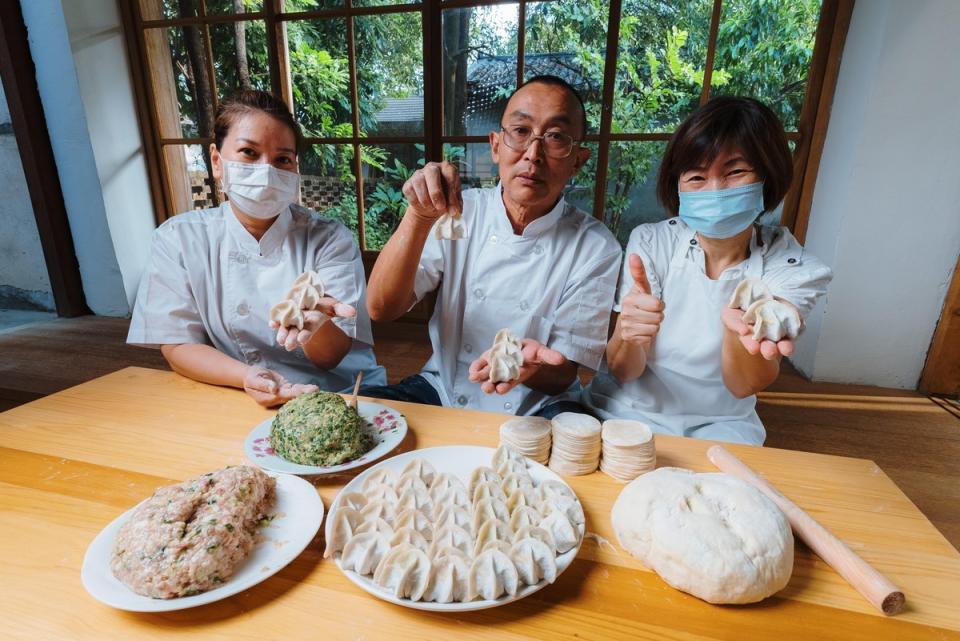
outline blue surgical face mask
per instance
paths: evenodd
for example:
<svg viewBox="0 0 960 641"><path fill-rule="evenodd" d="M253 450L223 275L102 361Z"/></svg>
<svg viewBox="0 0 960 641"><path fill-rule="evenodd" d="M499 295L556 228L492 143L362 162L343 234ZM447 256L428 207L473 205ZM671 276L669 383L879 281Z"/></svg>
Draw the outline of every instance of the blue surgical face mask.
<svg viewBox="0 0 960 641"><path fill-rule="evenodd" d="M714 191L679 192L679 217L691 228L703 235L712 238L730 238L747 229L757 218L764 208L763 181L738 187Z"/></svg>

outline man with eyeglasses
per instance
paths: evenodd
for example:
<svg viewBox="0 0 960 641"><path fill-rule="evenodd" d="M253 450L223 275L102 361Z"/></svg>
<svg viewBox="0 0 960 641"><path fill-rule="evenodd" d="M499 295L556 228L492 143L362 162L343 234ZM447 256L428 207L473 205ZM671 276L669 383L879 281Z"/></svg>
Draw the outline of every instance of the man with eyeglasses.
<svg viewBox="0 0 960 641"><path fill-rule="evenodd" d="M621 246L601 222L563 200L563 189L589 158L590 150L581 145L587 126L582 100L567 82L551 75L528 79L507 101L498 131L489 133L492 158L497 163L500 182L496 187L462 191L457 167L447 162L431 163L414 173L402 188L409 205L399 226L382 251L369 279L367 306L372 319L382 321L397 319L432 290L439 290L429 329L433 354L420 373L391 386L364 388L364 394L381 398L524 415L553 416L564 411L585 411L574 399L579 388L578 364L596 370L603 355L621 258ZM523 360L518 381L490 383L488 351L498 330L509 327L521 340ZM431 230L443 214L460 215L466 233L464 239L439 239Z"/></svg>

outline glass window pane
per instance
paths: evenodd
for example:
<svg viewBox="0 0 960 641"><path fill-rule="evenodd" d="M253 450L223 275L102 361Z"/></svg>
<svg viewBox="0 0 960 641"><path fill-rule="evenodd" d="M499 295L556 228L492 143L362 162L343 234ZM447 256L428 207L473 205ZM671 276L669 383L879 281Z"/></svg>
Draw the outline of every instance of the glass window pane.
<svg viewBox="0 0 960 641"><path fill-rule="evenodd" d="M361 130L366 136L422 136L424 115L421 13L417 11L371 16L358 16L355 20L358 90Z"/></svg>
<svg viewBox="0 0 960 641"><path fill-rule="evenodd" d="M401 5L404 4L419 4L420 0L354 0L353 5L358 7L373 6Z"/></svg>
<svg viewBox="0 0 960 641"><path fill-rule="evenodd" d="M210 177L208 149L206 145L165 145L163 149L168 187L174 201L174 211L168 213L172 215L195 209L203 209L216 206L220 203L220 196Z"/></svg>
<svg viewBox="0 0 960 641"><path fill-rule="evenodd" d="M714 71L711 86L712 94L740 95L755 97L768 105L779 115L788 131L797 130L806 87L807 76L812 56L816 29L819 17L820 0L793 0L777 2L762 0L734 0L724 2L719 29Z"/></svg>
<svg viewBox="0 0 960 641"><path fill-rule="evenodd" d="M564 191L564 195L567 201L587 213L593 216L596 180L596 167L598 148L598 143L583 143L582 146L592 150L587 162L570 181Z"/></svg>
<svg viewBox="0 0 960 641"><path fill-rule="evenodd" d="M262 10L263 6L262 0L205 0L206 14L209 15L236 14L258 12Z"/></svg>
<svg viewBox="0 0 960 641"><path fill-rule="evenodd" d="M616 85L613 103L612 133L672 132L676 125L698 105L701 93L713 0L689 0L678 3L628 1L624 6L620 29Z"/></svg>
<svg viewBox="0 0 960 641"><path fill-rule="evenodd" d="M294 21L288 23L287 32L292 89L294 98L294 113L304 130L306 137L349 137L353 136L349 78L349 62L347 54L346 19L337 18L320 20Z"/></svg>
<svg viewBox="0 0 960 641"><path fill-rule="evenodd" d="M270 91L271 87L265 28L265 23L261 21L238 21L240 22L213 24L209 26L218 94L219 99L227 98L242 89L255 89ZM237 46L238 41L242 46Z"/></svg>
<svg viewBox="0 0 960 641"><path fill-rule="evenodd" d="M577 89L585 103L588 119L588 133L596 133L599 128L609 5L607 0L597 0L587 3L577 0L559 0L548 2L535 2L527 4L524 65L524 79L539 75L553 75L561 77Z"/></svg>
<svg viewBox="0 0 960 641"><path fill-rule="evenodd" d="M662 141L644 141L638 142L616 141L611 143L607 178L604 222L624 247L631 231L639 224L663 220L669 216L656 199L656 177L666 144Z"/></svg>
<svg viewBox="0 0 960 641"><path fill-rule="evenodd" d="M141 15L144 20L149 20L168 19L182 17L193 17L198 15L199 0L140 0L140 5Z"/></svg>
<svg viewBox="0 0 960 641"><path fill-rule="evenodd" d="M390 237L399 223L406 209L407 202L401 190L402 186L414 171L424 164L424 145L401 144L396 145L362 146L364 184L366 250L380 250Z"/></svg>
<svg viewBox="0 0 960 641"><path fill-rule="evenodd" d="M145 29L144 35L158 117L160 124L160 135L165 138L212 136L214 113L211 81L206 63L206 48L202 27L192 26Z"/></svg>
<svg viewBox="0 0 960 641"><path fill-rule="evenodd" d="M497 166L492 161L489 142L481 143L444 143L443 152L444 159L458 166L460 173L461 183L464 189L491 186L496 185L499 179Z"/></svg>
<svg viewBox="0 0 960 641"><path fill-rule="evenodd" d="M311 145L300 160L301 186L301 194L302 204L326 217L334 219L348 227L358 241L358 217L355 175L353 171L353 161L354 153L352 145Z"/></svg>
<svg viewBox="0 0 960 641"><path fill-rule="evenodd" d="M443 76L444 134L449 135L485 135L499 127L499 120L506 98L516 86L517 61L518 4L504 4L443 10Z"/></svg>

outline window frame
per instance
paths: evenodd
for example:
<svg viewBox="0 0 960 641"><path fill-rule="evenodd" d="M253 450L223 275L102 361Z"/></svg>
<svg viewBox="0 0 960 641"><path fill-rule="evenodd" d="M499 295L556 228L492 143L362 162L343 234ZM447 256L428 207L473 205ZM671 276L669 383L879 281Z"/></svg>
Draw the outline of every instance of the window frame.
<svg viewBox="0 0 960 641"><path fill-rule="evenodd" d="M423 144L426 162L442 160L444 144L484 143L488 137L443 135L443 56L439 54L444 10L505 4L518 4L517 63L517 85L524 77L526 5L533 0L424 0L414 3L378 6L354 6L354 0L345 0L342 7L283 13L283 0L263 0L262 11L238 14L207 14L205 0L197 0L197 16L151 20L143 20L139 0L119 3L130 54L135 93L157 225L183 210L170 184L171 174L164 159L164 147L171 145L211 144L213 137L165 138L160 135L161 106L153 92L153 70L148 63L146 30L159 27L202 26L207 49L206 60L210 77L215 84L209 34L211 25L263 19L266 27L271 90L292 105L292 91L287 60L286 23L294 20L346 18L352 129L352 136L337 138L306 138L305 143L352 145L359 241L365 260L373 260L379 252L367 249L363 212L365 208L361 145ZM424 129L423 136L360 136L355 21L357 17L415 11L422 13ZM787 139L795 142L793 183L784 201L781 223L788 227L800 241L804 239L843 46L855 0L822 0L809 72L797 131L787 132ZM598 132L584 136L586 141L599 146L592 215L602 220L607 193L605 187L611 143L622 141L667 141L670 133L611 133L619 41L622 0L609 0L608 23L600 126ZM710 99L710 86L723 0L713 2L700 105ZM215 85L211 91L214 110L218 100Z"/></svg>

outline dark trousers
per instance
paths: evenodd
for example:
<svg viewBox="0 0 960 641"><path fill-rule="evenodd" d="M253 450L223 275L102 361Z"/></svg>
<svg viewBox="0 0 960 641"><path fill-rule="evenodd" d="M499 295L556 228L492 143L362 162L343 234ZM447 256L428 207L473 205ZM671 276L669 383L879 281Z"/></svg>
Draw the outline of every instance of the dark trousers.
<svg viewBox="0 0 960 641"><path fill-rule="evenodd" d="M436 390L426 379L419 375L408 376L395 385L362 387L359 391L361 395L384 399L438 406L442 405L439 395ZM591 414L586 407L578 402L570 400L561 400L546 404L534 415L550 419L561 413L568 412Z"/></svg>

